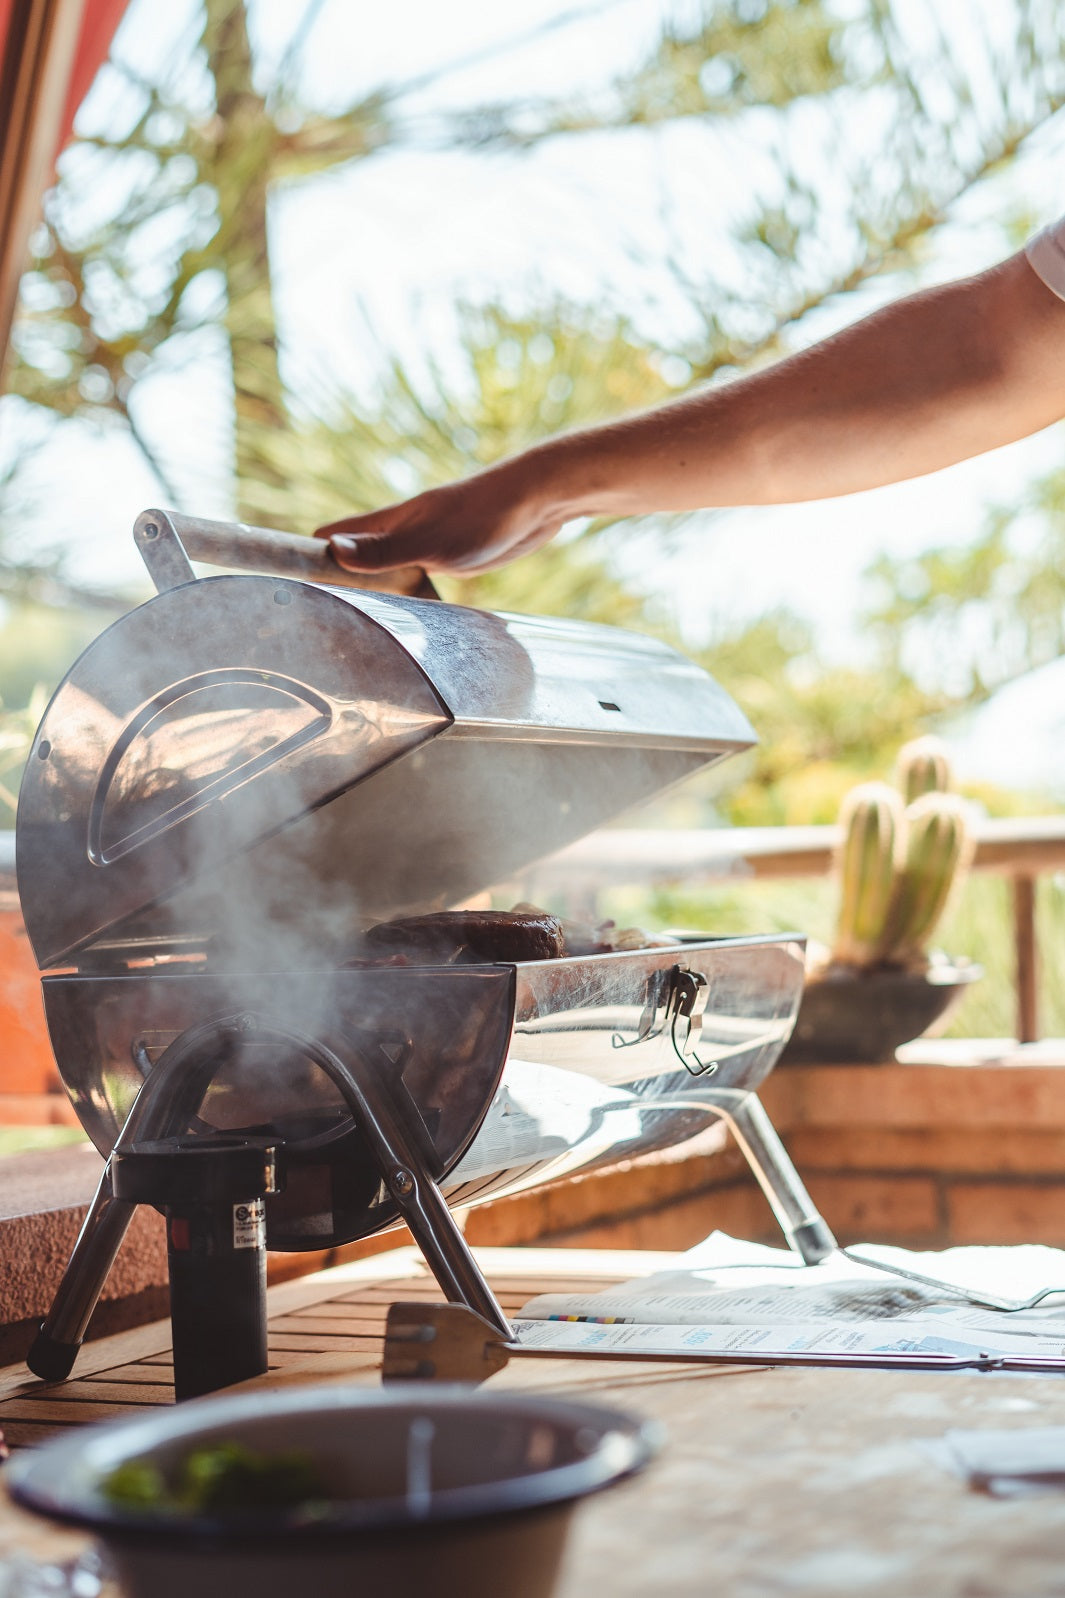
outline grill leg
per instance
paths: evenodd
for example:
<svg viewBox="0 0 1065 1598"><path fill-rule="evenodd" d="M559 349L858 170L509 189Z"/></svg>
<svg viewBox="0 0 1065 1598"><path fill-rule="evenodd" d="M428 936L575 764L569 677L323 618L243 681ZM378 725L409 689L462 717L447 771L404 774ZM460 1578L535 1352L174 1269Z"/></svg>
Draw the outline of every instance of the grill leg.
<svg viewBox="0 0 1065 1598"><path fill-rule="evenodd" d="M136 1206L113 1196L110 1162L104 1168L97 1190L50 1308L25 1361L32 1372L47 1382L61 1381L70 1374L108 1274L131 1221Z"/></svg>
<svg viewBox="0 0 1065 1598"><path fill-rule="evenodd" d="M769 1202L790 1246L806 1264L814 1264L836 1251L838 1245L829 1227L820 1215L757 1096L751 1092L739 1105L719 1110L735 1137Z"/></svg>
<svg viewBox="0 0 1065 1598"><path fill-rule="evenodd" d="M463 1304L487 1320L505 1339L513 1338L512 1328L475 1259L441 1191L432 1166L435 1156L430 1143L418 1135L419 1114L399 1075L372 1071L357 1057L351 1066L325 1047L315 1050L320 1063L343 1092L388 1188L448 1301Z"/></svg>

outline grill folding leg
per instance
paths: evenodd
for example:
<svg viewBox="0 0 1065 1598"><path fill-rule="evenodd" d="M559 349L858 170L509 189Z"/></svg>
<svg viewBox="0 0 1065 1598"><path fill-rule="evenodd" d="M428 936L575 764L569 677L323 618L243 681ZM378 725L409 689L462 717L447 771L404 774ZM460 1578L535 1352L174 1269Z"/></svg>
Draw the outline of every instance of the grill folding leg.
<svg viewBox="0 0 1065 1598"><path fill-rule="evenodd" d="M828 1225L820 1215L758 1097L752 1092L739 1104L718 1110L728 1125L768 1200L790 1246L806 1264L813 1265L836 1251L838 1244Z"/></svg>
<svg viewBox="0 0 1065 1598"><path fill-rule="evenodd" d="M30 1371L48 1383L64 1380L72 1370L108 1274L130 1224L136 1206L113 1196L111 1165L108 1161L50 1308L25 1359Z"/></svg>

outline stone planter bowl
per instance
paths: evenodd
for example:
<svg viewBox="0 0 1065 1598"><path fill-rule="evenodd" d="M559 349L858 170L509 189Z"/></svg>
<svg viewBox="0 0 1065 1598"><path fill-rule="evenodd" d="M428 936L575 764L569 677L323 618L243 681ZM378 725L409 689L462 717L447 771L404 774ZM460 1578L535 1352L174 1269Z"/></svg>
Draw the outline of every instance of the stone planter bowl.
<svg viewBox="0 0 1065 1598"><path fill-rule="evenodd" d="M792 1037L779 1058L778 1065L825 1063L881 1064L894 1062L896 1048L928 1032L942 1029L970 984L983 974L980 966L966 962L934 961L925 973L886 968L866 971L833 966L806 984Z"/></svg>

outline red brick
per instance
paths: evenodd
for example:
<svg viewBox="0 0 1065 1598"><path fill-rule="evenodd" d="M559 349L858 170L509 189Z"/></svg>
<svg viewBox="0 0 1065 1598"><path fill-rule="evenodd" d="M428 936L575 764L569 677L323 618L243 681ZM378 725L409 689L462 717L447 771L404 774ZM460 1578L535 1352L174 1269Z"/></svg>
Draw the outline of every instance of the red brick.
<svg viewBox="0 0 1065 1598"><path fill-rule="evenodd" d="M959 1244L996 1244L1043 1243L1065 1248L1065 1183L1026 1184L1009 1182L956 1182L947 1186L946 1199L950 1241Z"/></svg>
<svg viewBox="0 0 1065 1598"><path fill-rule="evenodd" d="M7 1094L43 1094L59 1085L59 1079L50 1044L44 1017L39 971L25 933L20 910L0 910L0 1092Z"/></svg>
<svg viewBox="0 0 1065 1598"><path fill-rule="evenodd" d="M717 1228L742 1237L772 1241L779 1240L780 1234L763 1197L755 1187L737 1187L714 1191L643 1214L631 1215L598 1225L544 1238L543 1242L551 1246L614 1249L681 1250L691 1247Z"/></svg>
<svg viewBox="0 0 1065 1598"><path fill-rule="evenodd" d="M1065 1067L1044 1064L1019 1066L985 1064L969 1066L915 1065L786 1067L776 1072L765 1085L760 1096L780 1132L801 1127L929 1128L946 1127L985 1129L989 1127L1065 1129Z"/></svg>
<svg viewBox="0 0 1065 1598"><path fill-rule="evenodd" d="M807 1185L814 1202L841 1242L862 1240L907 1243L932 1243L938 1239L943 1227L937 1182L931 1178L811 1173Z"/></svg>
<svg viewBox="0 0 1065 1598"><path fill-rule="evenodd" d="M816 1170L909 1173L962 1173L976 1175L1034 1174L1065 1176L1065 1131L1045 1131L991 1126L984 1128L872 1128L854 1127L791 1130L786 1138L789 1152L806 1179Z"/></svg>

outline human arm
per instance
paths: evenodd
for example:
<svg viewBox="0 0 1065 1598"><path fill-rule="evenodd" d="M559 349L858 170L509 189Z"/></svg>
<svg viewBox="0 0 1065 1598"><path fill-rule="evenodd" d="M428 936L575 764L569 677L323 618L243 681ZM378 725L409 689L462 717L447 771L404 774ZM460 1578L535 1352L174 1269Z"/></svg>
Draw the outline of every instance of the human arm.
<svg viewBox="0 0 1065 1598"><path fill-rule="evenodd" d="M370 515L348 518L325 529L340 565L368 571L413 561L435 569L470 573L503 563L544 543L573 517L595 515L620 517L712 507L790 503L841 495L927 473L1035 432L1065 415L1065 305L1022 252L989 271L899 300L813 347L742 378L611 424L559 436L471 477Z"/></svg>

